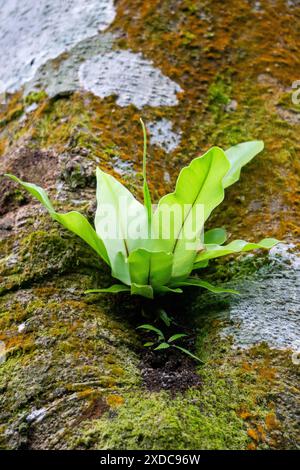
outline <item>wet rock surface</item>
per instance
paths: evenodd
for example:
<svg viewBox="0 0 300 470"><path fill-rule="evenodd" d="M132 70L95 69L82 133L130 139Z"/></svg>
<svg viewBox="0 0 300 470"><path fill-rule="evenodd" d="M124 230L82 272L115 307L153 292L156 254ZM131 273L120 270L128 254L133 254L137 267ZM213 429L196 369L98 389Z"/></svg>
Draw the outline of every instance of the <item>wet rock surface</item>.
<svg viewBox="0 0 300 470"><path fill-rule="evenodd" d="M9 2L3 0L0 4L0 21L1 25L0 46L2 51L1 58L1 92L6 90L15 91L33 76L38 67L48 60L56 57L83 39L89 37L106 28L113 20L115 16L115 10L112 0L96 0L92 1L72 0L63 3L59 0L49 2L45 0L38 2L27 0L20 2L14 0Z"/></svg>
<svg viewBox="0 0 300 470"><path fill-rule="evenodd" d="M82 87L100 97L103 98L110 95L117 95L116 103L120 106L124 107L133 104L139 109L146 105L155 107L162 106L173 106L178 104L176 94L182 91L179 85L163 75L160 71L154 68L152 63L144 58L141 54L135 54L130 51L115 51L103 55L99 55L92 58L87 61L80 67L79 74L80 80Z"/></svg>
<svg viewBox="0 0 300 470"><path fill-rule="evenodd" d="M242 294L229 302L227 308L218 306L218 300L209 295L209 321L216 321L225 322L220 335L224 337L232 337L234 346L241 348L248 348L256 344L267 343L270 348L299 351L299 337L300 307L299 303L300 279L300 260L298 252L293 253L294 246L280 245L272 250L267 257L259 259L256 255L248 255L245 259L241 259L235 275L237 279L228 283ZM251 270L252 262L254 266Z"/></svg>
<svg viewBox="0 0 300 470"><path fill-rule="evenodd" d="M46 188L59 211L79 210L92 220L95 212L95 170L98 165L118 178L141 199L142 134L138 120L141 115L149 128L148 172L154 201L172 189L178 172L185 164L214 144L226 148L240 141L258 138L265 140L265 151L243 170L241 180L228 191L223 205L212 217L210 226L225 226L231 239L257 240L270 235L288 242L269 255L254 255L218 262L200 274L216 283L240 289L241 297L208 295L188 288L182 296L164 298L162 305L189 333L186 346L205 362L201 366L184 356L145 351L135 327L145 321L140 300L125 296L83 296L84 289L112 284L109 271L81 241L54 223L39 204L4 178L0 181L0 385L0 449L294 449L299 447L298 411L299 377L299 158L299 106L292 101L292 83L299 78L299 33L295 19L300 15L298 2L243 2L163 1L121 0L115 3L108 0L54 2L0 2L0 93L5 90L0 99L0 173L10 172Z"/></svg>
<svg viewBox="0 0 300 470"><path fill-rule="evenodd" d="M174 132L172 128L172 122L166 119L162 119L156 122L152 122L148 123L148 129L150 133L150 143L153 145L157 145L164 149L167 152L172 152L177 148L180 143L181 138L179 133Z"/></svg>
<svg viewBox="0 0 300 470"><path fill-rule="evenodd" d="M60 95L67 95L81 88L79 73L82 62L98 54L110 51L113 47L113 43L115 38L113 34L107 33L102 33L83 40L78 43L68 51L63 52L52 60L48 60L39 67L35 73L32 79L25 84L25 93L27 94L36 89L41 88L45 90L49 97L54 97Z"/></svg>

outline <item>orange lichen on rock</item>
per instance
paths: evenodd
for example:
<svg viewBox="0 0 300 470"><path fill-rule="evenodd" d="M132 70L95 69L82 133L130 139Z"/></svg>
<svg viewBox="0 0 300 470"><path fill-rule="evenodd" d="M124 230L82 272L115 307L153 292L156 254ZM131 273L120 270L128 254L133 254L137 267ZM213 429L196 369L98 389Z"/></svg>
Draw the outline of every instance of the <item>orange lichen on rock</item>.
<svg viewBox="0 0 300 470"><path fill-rule="evenodd" d="M237 412L237 413L240 418L244 420L246 420L250 418L252 416L250 412L244 409L242 409Z"/></svg>
<svg viewBox="0 0 300 470"><path fill-rule="evenodd" d="M265 441L266 437L265 432L262 426L261 425L257 425L257 427L248 429L247 433L250 438L254 440L257 445L260 441L261 442Z"/></svg>
<svg viewBox="0 0 300 470"><path fill-rule="evenodd" d="M123 404L124 403L124 399L122 396L114 394L113 394L106 396L106 401L109 406L113 408L117 408Z"/></svg>
<svg viewBox="0 0 300 470"><path fill-rule="evenodd" d="M279 423L274 412L272 412L266 415L265 421L266 427L268 431L273 431L271 430L276 429L279 427Z"/></svg>

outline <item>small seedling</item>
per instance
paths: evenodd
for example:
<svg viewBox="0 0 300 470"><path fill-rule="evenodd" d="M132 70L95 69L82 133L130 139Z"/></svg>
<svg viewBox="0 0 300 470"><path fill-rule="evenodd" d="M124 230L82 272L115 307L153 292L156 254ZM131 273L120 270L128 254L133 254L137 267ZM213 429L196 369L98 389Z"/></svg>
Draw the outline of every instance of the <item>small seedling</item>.
<svg viewBox="0 0 300 470"><path fill-rule="evenodd" d="M162 331L154 326L150 324L143 324L136 328L139 329L143 329L156 335L156 340L144 343L144 346L151 348L155 351L164 350L171 348L174 348L179 350L193 359L203 364L203 361L187 349L174 343L183 338L183 337L187 337L187 334L182 333L178 333L171 336L167 339Z"/></svg>

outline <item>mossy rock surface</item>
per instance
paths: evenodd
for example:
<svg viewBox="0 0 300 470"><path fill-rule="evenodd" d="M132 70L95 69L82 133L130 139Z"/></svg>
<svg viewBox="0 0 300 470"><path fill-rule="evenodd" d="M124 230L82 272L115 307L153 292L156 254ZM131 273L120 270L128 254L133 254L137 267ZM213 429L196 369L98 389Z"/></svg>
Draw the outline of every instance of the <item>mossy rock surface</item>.
<svg viewBox="0 0 300 470"><path fill-rule="evenodd" d="M168 371L162 363L169 360L167 355L157 362L157 379L154 365L147 366L141 336L135 327L144 321L141 301L124 295L84 296L83 290L112 283L109 271L83 243L53 222L43 208L12 183L1 178L0 195L0 340L5 347L5 360L0 355L0 449L299 449L299 432L297 428L297 395L299 391L299 367L297 358L299 326L299 260L299 106L292 102L292 83L299 78L299 34L295 19L300 14L298 2L195 1L119 0L107 31L71 41L65 51L49 57L21 87L9 91L0 101L0 173L11 172L28 181L40 184L47 189L58 210L65 211L76 208L92 219L95 211L95 170L97 165L114 175L141 199L142 134L138 120L141 115L150 128L167 129L164 147L150 140L149 161L150 188L155 201L172 188L179 170L194 157L214 144L226 148L243 140L264 139L265 151L243 170L240 181L227 191L226 199L210 220L211 227L224 226L231 237L256 241L265 236L273 236L287 242L287 246L269 256L260 254L217 262L202 273L216 284L224 283L241 290L240 298L210 295L188 289L181 297L163 299L164 306L191 335L190 348L205 361L203 365L178 360L178 370ZM142 55L147 73L168 78L182 90L176 95L177 103L154 107L151 99L141 110L132 104L123 107L118 105L118 96L101 96L82 86L79 68L91 59L119 50ZM176 144L169 153L165 150L169 139ZM151 369L153 384L145 376L147 367ZM190 382L186 378L185 363Z"/></svg>

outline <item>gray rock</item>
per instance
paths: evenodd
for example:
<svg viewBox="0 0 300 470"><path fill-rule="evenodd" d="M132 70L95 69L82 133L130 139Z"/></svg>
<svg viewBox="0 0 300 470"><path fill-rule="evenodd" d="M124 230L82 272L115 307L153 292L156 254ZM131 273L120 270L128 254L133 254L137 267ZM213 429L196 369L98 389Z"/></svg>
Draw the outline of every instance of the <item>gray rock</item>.
<svg viewBox="0 0 300 470"><path fill-rule="evenodd" d="M30 423L34 421L38 422L42 421L46 414L46 409L44 408L40 408L42 409L37 409L32 411L26 418L26 420L29 424Z"/></svg>
<svg viewBox="0 0 300 470"><path fill-rule="evenodd" d="M150 122L147 124L150 134L150 143L156 145L157 145L163 149L167 152L172 152L177 148L181 141L181 137L180 133L174 132L172 128L173 126L172 122L164 118L160 120L155 122Z"/></svg>
<svg viewBox="0 0 300 470"><path fill-rule="evenodd" d="M32 0L12 0L8 2L4 0L0 0L0 46L1 50L0 65L1 74L0 78L6 90L13 91L17 89L25 82L31 79L42 64L68 50L77 43L88 37L94 36L97 32L105 29L115 19L115 10L113 0L68 0L63 2L59 0L41 0L37 2ZM0 88L0 93L5 90Z"/></svg>
<svg viewBox="0 0 300 470"><path fill-rule="evenodd" d="M83 88L102 98L112 95L117 95L117 104L124 107L133 104L140 109L146 105L154 107L161 106L173 106L178 104L176 93L182 91L180 86L164 75L157 69L153 65L151 61L147 60L139 53L135 53L128 51L113 51L108 53L95 56L83 63L80 68L79 72L80 82Z"/></svg>
<svg viewBox="0 0 300 470"><path fill-rule="evenodd" d="M220 308L221 303L216 299L210 307L211 312L208 316L209 323L217 318L223 323L220 332L221 337L232 337L234 346L241 348L249 348L255 344L266 343L272 348L279 349L289 349L299 351L300 323L300 301L299 297L300 285L300 263L299 254L291 253L292 245L279 245L272 249L268 257L268 261L252 275L239 277L229 282L229 286L236 289L242 294L238 297L232 297L225 308ZM256 256L248 255L238 269L242 270L245 263L257 262ZM212 299L209 294L206 299Z"/></svg>

